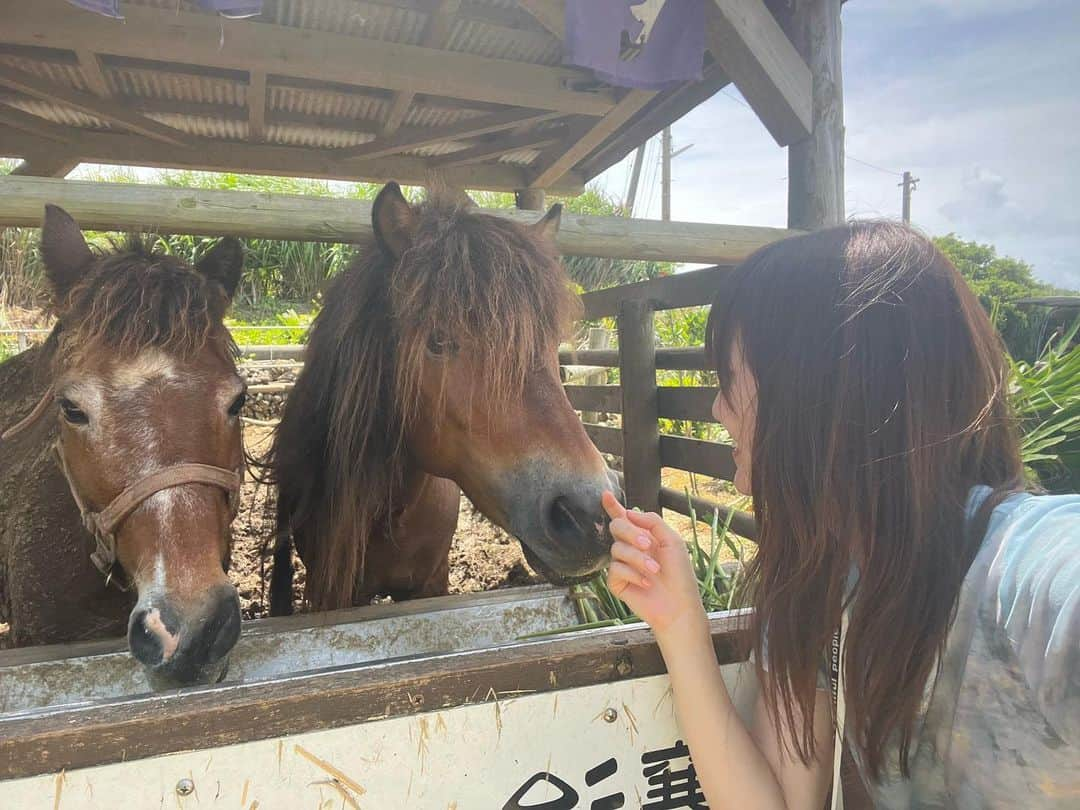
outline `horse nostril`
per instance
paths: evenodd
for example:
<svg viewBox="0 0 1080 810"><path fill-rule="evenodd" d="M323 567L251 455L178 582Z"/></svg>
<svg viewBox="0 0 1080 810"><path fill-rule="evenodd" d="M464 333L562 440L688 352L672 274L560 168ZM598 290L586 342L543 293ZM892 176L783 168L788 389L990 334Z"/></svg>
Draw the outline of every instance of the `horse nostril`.
<svg viewBox="0 0 1080 810"><path fill-rule="evenodd" d="M553 534L557 536L575 535L580 534L584 531L584 527L572 502L567 496L558 496L553 501L548 511L549 525Z"/></svg>
<svg viewBox="0 0 1080 810"><path fill-rule="evenodd" d="M148 610L139 610L132 614L129 624L128 636L130 649L134 657L148 667L156 667L172 655L177 645L177 638L169 629L158 609L152 608Z"/></svg>

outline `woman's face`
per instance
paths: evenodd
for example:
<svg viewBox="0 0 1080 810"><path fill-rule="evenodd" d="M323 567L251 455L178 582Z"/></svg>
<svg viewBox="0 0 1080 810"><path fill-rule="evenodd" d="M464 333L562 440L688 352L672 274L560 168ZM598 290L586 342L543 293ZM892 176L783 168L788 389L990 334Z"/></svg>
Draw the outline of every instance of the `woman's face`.
<svg viewBox="0 0 1080 810"><path fill-rule="evenodd" d="M712 411L715 418L724 426L731 438L736 471L733 482L738 492L745 495L751 495L751 472L753 441L755 433L757 404L757 387L753 376L743 357L740 341L736 340L733 345L731 362L732 372L730 399L719 393L714 401Z"/></svg>

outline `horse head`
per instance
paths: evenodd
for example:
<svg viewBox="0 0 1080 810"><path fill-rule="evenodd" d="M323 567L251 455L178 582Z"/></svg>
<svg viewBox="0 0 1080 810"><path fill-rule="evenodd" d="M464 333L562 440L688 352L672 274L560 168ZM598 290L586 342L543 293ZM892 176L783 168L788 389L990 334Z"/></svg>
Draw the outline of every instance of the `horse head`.
<svg viewBox="0 0 1080 810"><path fill-rule="evenodd" d="M194 267L175 257L153 252L135 239L121 249L101 254L89 249L75 221L59 207L47 206L42 233L42 253L58 320L51 391L59 424L58 452L71 492L97 545L91 559L112 583L135 590L137 597L127 625L131 653L155 675L182 684L219 676L241 629L238 594L226 575L230 526L243 472L240 414L246 390L234 364L235 348L222 322L242 271L242 247L236 239L221 239Z"/></svg>

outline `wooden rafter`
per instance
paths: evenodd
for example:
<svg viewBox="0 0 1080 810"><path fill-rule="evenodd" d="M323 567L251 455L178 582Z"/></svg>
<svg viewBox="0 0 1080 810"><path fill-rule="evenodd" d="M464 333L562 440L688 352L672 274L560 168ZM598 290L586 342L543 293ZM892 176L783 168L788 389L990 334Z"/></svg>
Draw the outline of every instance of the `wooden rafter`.
<svg viewBox="0 0 1080 810"><path fill-rule="evenodd" d="M729 84L730 80L716 62L705 68L702 81L689 84L672 92L661 95L643 109L639 115L633 118L599 149L590 155L583 167L586 175L590 178L599 174L625 157L632 151L658 133L671 122L679 119Z"/></svg>
<svg viewBox="0 0 1080 810"><path fill-rule="evenodd" d="M340 158L363 157L371 159L400 153L437 143L473 137L513 128L521 125L538 123L559 116L551 112L526 111L518 109L466 120L441 127L400 131L392 138L383 138L361 145L338 150Z"/></svg>
<svg viewBox="0 0 1080 810"><path fill-rule="evenodd" d="M93 94L101 98L109 98L112 94L98 55L94 52L86 48L80 48L75 51L81 71L88 86Z"/></svg>
<svg viewBox="0 0 1080 810"><path fill-rule="evenodd" d="M58 0L43 0L6 17L1 36L6 43L74 49L91 40L97 50L118 56L184 63L231 70L262 70L271 74L462 99L558 111L568 114L603 115L613 107L614 97L609 91L580 92L570 86L582 73L571 69L536 65L333 33L304 30L250 20L223 21L218 17L193 13L163 14L158 8L121 4L125 25L92 13L74 12Z"/></svg>
<svg viewBox="0 0 1080 810"><path fill-rule="evenodd" d="M185 146L190 140L175 129L162 125L113 102L42 79L32 74L4 65L0 65L0 84L47 101L64 104L86 114L106 121L114 125L143 136L175 146Z"/></svg>
<svg viewBox="0 0 1080 810"><path fill-rule="evenodd" d="M251 71L247 91L248 117L248 139L259 141L265 139L267 96L267 74L263 71Z"/></svg>
<svg viewBox="0 0 1080 810"><path fill-rule="evenodd" d="M548 188L587 156L607 138L639 111L656 95L655 91L635 89L627 92L612 111L596 122L584 122L579 125L580 136L565 144L560 144L553 148L551 154L543 155L536 167L530 187L539 188Z"/></svg>
<svg viewBox="0 0 1080 810"><path fill-rule="evenodd" d="M69 143L74 131L0 102L0 123L39 137L45 138L58 143Z"/></svg>
<svg viewBox="0 0 1080 810"><path fill-rule="evenodd" d="M713 57L739 89L745 99L780 145L785 146L807 137L812 130L812 83L810 70L772 14L761 0L709 0L706 4L706 44Z"/></svg>
<svg viewBox="0 0 1080 810"><path fill-rule="evenodd" d="M478 163L519 150L548 144L562 139L566 134L565 128L553 128L548 130L522 133L484 143L431 160L431 165L438 167L457 166Z"/></svg>
<svg viewBox="0 0 1080 810"><path fill-rule="evenodd" d="M80 161L63 152L50 152L27 158L18 164L11 172L11 176L21 176L63 178L79 165Z"/></svg>
<svg viewBox="0 0 1080 810"><path fill-rule="evenodd" d="M410 185L426 185L432 181L433 169L425 159L400 156L375 159L342 159L332 150L231 141L201 141L198 145L165 149L147 139L123 133L80 130L71 145L74 158L84 162L306 177L326 179L380 182L391 180ZM481 164L440 169L438 173L447 184L459 187L512 191L528 184L524 167L507 164ZM37 155L42 147L40 138L9 128L0 130L0 154L25 157ZM556 184L554 191L569 194L579 194L583 184L577 175L569 174Z"/></svg>
<svg viewBox="0 0 1080 810"><path fill-rule="evenodd" d="M439 0L439 4L430 12L421 40L420 45L427 48L443 48L449 38L453 25L454 16L460 10L461 0ZM393 96L387 116L380 133L384 137L392 136L401 126L416 94L408 90L399 90Z"/></svg>
<svg viewBox="0 0 1080 810"><path fill-rule="evenodd" d="M518 0L518 5L554 36L562 42L565 38L565 0Z"/></svg>

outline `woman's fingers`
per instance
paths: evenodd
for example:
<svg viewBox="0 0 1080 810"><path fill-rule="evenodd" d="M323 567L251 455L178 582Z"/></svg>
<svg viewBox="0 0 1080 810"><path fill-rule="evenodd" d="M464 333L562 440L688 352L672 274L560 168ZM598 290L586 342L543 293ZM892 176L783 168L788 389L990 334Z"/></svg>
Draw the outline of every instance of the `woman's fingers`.
<svg viewBox="0 0 1080 810"><path fill-rule="evenodd" d="M624 562L614 561L608 569L608 582L610 590L617 596L622 597L627 590L634 587L645 589L651 588L651 582L648 577L640 573Z"/></svg>
<svg viewBox="0 0 1080 810"><path fill-rule="evenodd" d="M613 559L628 564L643 575L659 573L661 567L656 560L638 548L624 542L617 542L612 545L611 554Z"/></svg>
<svg viewBox="0 0 1080 810"><path fill-rule="evenodd" d="M652 538L650 534L641 530L625 518L618 518L611 521L609 525L609 530L612 536L616 541L626 543L647 551L652 545Z"/></svg>
<svg viewBox="0 0 1080 810"><path fill-rule="evenodd" d="M619 518L623 518L626 514L626 510L611 491L605 491L602 496L602 505L605 511L612 520Z"/></svg>
<svg viewBox="0 0 1080 810"><path fill-rule="evenodd" d="M655 538L669 542L680 537L657 513L650 512L646 513L631 511L625 511L625 519L634 526L651 533Z"/></svg>

